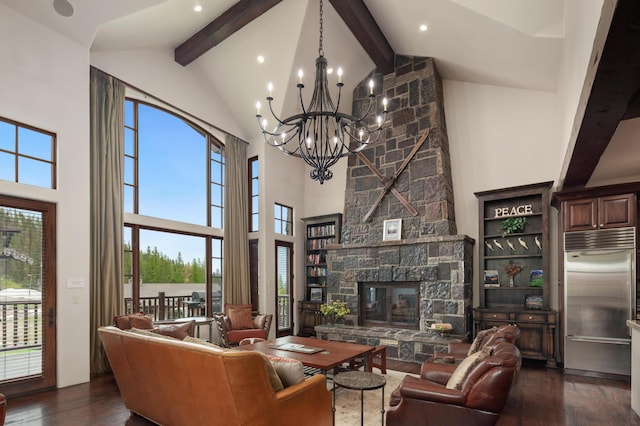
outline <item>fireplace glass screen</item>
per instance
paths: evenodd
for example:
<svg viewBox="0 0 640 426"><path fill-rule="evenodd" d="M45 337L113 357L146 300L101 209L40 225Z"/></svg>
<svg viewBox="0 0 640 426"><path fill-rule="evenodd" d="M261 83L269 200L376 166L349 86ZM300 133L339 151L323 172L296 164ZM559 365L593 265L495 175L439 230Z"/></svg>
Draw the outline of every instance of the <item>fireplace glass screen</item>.
<svg viewBox="0 0 640 426"><path fill-rule="evenodd" d="M417 284L413 284L401 283L403 284L361 283L361 325L390 326L408 328L418 328L419 324L419 289Z"/></svg>

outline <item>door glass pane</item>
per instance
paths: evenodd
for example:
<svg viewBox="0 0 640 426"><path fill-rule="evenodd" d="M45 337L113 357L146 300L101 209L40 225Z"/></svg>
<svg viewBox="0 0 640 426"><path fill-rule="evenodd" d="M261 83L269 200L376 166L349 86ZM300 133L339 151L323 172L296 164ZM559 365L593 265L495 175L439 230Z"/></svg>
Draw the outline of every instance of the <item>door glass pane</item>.
<svg viewBox="0 0 640 426"><path fill-rule="evenodd" d="M0 206L0 313L2 332L0 347L0 382L12 380L27 376L38 376L43 374L43 314L42 303L43 297L42 246L42 213Z"/></svg>
<svg viewBox="0 0 640 426"><path fill-rule="evenodd" d="M278 307L278 318L277 325L279 331L289 329L291 328L291 320L290 316L291 308L291 281L290 283L291 274L290 267L291 263L290 261L291 251L290 247L279 245L276 247L277 281Z"/></svg>

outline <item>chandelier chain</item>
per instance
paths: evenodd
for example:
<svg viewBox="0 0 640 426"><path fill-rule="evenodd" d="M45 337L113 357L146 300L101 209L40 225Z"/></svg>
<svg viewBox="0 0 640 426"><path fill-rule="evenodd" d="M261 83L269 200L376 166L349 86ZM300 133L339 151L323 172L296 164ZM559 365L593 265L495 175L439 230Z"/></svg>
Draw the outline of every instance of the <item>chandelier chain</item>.
<svg viewBox="0 0 640 426"><path fill-rule="evenodd" d="M299 103L298 107L300 112L285 118L278 118L272 107L273 98L271 94L272 84L268 85L269 95L266 99L268 103L268 109L276 123L268 129L268 122L260 113L260 103L256 103L257 109L256 117L266 143L279 149L285 154L302 158L311 168L310 177L322 184L333 177L333 173L330 169L342 157L360 152L383 135L382 129L387 113L387 99L383 99L383 111L374 124L370 113L375 113L375 103L376 95L373 90L373 80L369 80L368 105L362 102L357 116L339 112L340 101L343 85L341 68L338 67L337 102L334 106L328 83L328 60L324 57L323 42L323 0L319 0L319 55L316 59L315 76L312 96L307 107L304 103L302 92L304 86L302 69L299 73L298 91Z"/></svg>
<svg viewBox="0 0 640 426"><path fill-rule="evenodd" d="M319 51L319 56L324 56L323 45L323 2L324 1L320 0L320 8L319 21L320 25L319 38L319 48L318 53Z"/></svg>

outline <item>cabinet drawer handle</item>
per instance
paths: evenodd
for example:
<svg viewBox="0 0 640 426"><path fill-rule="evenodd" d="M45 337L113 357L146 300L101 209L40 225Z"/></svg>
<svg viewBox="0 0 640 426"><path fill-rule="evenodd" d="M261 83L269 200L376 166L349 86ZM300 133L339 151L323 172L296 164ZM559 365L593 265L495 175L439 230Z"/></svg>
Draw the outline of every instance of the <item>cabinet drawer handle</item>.
<svg viewBox="0 0 640 426"><path fill-rule="evenodd" d="M495 314L494 313L493 318L497 318L497 315Z"/></svg>
<svg viewBox="0 0 640 426"><path fill-rule="evenodd" d="M531 320L534 318L531 316L530 315L528 319Z"/></svg>

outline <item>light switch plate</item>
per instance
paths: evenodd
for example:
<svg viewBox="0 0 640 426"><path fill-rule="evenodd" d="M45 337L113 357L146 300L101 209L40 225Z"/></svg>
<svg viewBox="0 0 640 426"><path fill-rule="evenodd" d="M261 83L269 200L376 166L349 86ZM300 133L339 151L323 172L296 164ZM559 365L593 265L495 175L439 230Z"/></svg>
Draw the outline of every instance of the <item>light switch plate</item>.
<svg viewBox="0 0 640 426"><path fill-rule="evenodd" d="M84 279L82 278L68 278L67 283L67 288L84 288L85 286Z"/></svg>

